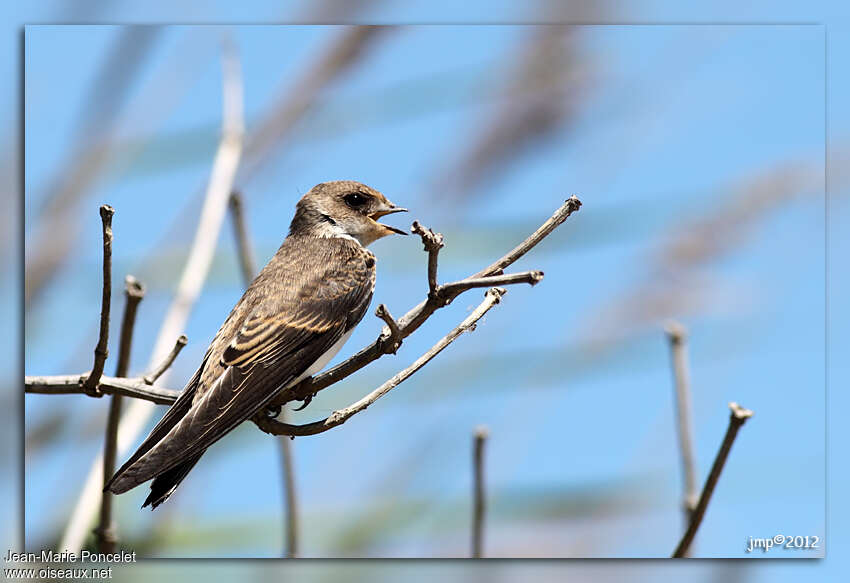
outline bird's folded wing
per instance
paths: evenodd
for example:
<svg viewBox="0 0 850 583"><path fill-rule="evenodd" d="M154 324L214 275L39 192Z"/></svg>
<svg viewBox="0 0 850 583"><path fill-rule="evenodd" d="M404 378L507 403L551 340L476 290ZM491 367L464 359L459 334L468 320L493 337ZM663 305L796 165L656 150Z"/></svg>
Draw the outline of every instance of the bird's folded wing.
<svg viewBox="0 0 850 583"><path fill-rule="evenodd" d="M192 405L182 418L152 448L123 469L109 488L116 493L125 491L200 453L236 426L263 408L276 394L303 373L337 342L346 331L360 320L370 301L374 282L374 271L365 267L361 270L340 270L330 269L316 275L320 278L310 293L296 298L275 298L274 302L259 303L251 312L235 337L229 342L221 360L226 370Z"/></svg>

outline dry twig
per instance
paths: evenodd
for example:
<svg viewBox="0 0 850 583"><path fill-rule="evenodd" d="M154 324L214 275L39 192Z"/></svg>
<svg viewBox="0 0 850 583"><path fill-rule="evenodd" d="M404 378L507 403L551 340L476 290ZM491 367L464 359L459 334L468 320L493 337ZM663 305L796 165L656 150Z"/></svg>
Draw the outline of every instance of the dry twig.
<svg viewBox="0 0 850 583"><path fill-rule="evenodd" d="M442 234L433 231L422 226L418 221L414 221L411 228L412 232L420 236L424 246L424 250L428 252L428 270L429 298L435 296L437 291L438 285L437 279L438 257L439 251L444 247L444 239Z"/></svg>
<svg viewBox="0 0 850 583"><path fill-rule="evenodd" d="M118 360L116 366L116 377L126 377L129 365L135 321L138 306L144 296L144 286L129 274L125 279L125 293L126 301L121 328ZM114 394L110 400L105 436L103 462L104 486L108 478L115 472L118 426L120 418L122 396ZM94 529L98 550L105 553L114 553L117 540L112 519L112 493L104 491L101 498L100 519L98 527Z"/></svg>
<svg viewBox="0 0 850 583"><path fill-rule="evenodd" d="M112 219L115 211L110 205L102 205L99 210L102 222L103 244L103 273L102 296L99 335L98 342L94 350L94 362L92 370L83 384L83 388L87 394L98 397L97 388L99 380L102 375L108 353L109 320L111 305L111 292L112 244L113 240Z"/></svg>
<svg viewBox="0 0 850 583"><path fill-rule="evenodd" d="M186 334L181 334L177 339L173 347L167 356L152 370L145 375L142 379L146 385L153 385L171 366L181 351L187 345L188 341Z"/></svg>
<svg viewBox="0 0 850 583"><path fill-rule="evenodd" d="M574 195L566 200L564 204L531 235L525 240L493 264L475 274L471 278L486 277L502 273L503 269L515 262L547 236L566 220L573 213L579 210L582 202Z"/></svg>
<svg viewBox="0 0 850 583"><path fill-rule="evenodd" d="M103 375L97 388L100 393L106 395L119 395L156 404L169 405L175 402L181 391L148 385L143 377L135 378L119 378ZM86 377L79 375L53 375L49 376L25 376L25 393L36 394L56 395L63 394L85 394L83 383Z"/></svg>
<svg viewBox="0 0 850 583"><path fill-rule="evenodd" d="M674 558L681 558L685 557L696 533L700 525L729 453L740 428L754 413L750 410L744 409L734 402L730 402L729 407L731 411L729 426L705 484L703 490L688 527L672 556Z"/></svg>

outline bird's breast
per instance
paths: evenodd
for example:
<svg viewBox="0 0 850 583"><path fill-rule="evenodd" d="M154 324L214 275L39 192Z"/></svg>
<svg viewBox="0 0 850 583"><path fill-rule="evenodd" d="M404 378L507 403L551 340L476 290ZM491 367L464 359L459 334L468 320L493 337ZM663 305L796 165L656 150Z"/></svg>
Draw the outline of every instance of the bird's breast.
<svg viewBox="0 0 850 583"><path fill-rule="evenodd" d="M352 327L341 336L339 340L335 343L311 365L308 369L289 384L288 383L287 388L297 384L306 378L315 374L323 369L333 358L340 350L353 333L355 327Z"/></svg>

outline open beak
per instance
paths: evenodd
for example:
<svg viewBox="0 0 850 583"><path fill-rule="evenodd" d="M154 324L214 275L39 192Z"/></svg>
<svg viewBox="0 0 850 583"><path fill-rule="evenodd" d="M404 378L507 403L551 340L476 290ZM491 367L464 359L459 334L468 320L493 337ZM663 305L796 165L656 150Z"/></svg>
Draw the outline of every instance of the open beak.
<svg viewBox="0 0 850 583"><path fill-rule="evenodd" d="M396 206L392 203L389 203L376 211L370 214L369 217L377 222L379 218L390 214L402 212L408 212L408 209ZM384 228L394 233L404 235L408 235L408 233L395 227L381 223L378 223Z"/></svg>

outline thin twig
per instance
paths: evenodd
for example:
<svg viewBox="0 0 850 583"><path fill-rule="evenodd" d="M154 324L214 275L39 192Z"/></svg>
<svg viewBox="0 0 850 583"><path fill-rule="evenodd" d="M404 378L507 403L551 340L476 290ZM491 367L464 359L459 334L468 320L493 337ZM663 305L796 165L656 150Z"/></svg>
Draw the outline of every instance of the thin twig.
<svg viewBox="0 0 850 583"><path fill-rule="evenodd" d="M411 232L420 236L424 246L424 250L428 252L428 271L429 297L435 297L438 286L437 278L438 260L439 251L444 245L444 239L442 233L435 233L433 230L423 227L418 221L414 221L411 228Z"/></svg>
<svg viewBox="0 0 850 583"><path fill-rule="evenodd" d="M730 402L729 407L731 411L729 426L705 484L701 495L688 527L672 556L674 558L680 558L685 557L702 520L729 453L740 428L754 413L750 410L744 409L734 402Z"/></svg>
<svg viewBox="0 0 850 583"><path fill-rule="evenodd" d="M419 370L463 333L474 328L476 322L494 306L499 303L506 290L494 287L486 292L484 301L461 323L409 366L395 375L373 391L348 407L335 411L325 419L311 423L300 425L281 423L263 413L256 416L254 421L263 432L279 435L300 436L319 434L344 423L353 416L367 408Z"/></svg>
<svg viewBox="0 0 850 583"><path fill-rule="evenodd" d="M475 278L469 278L442 285L437 288L437 297L455 297L462 292L474 288L479 288L488 287L496 285L509 285L514 284L527 283L533 286L543 280L544 272L537 270L510 274L496 275L487 277Z"/></svg>
<svg viewBox="0 0 850 583"><path fill-rule="evenodd" d="M144 286L129 274L125 279L125 295L126 301L121 327L118 360L116 366L116 377L126 377L128 371L137 309L145 293ZM120 417L122 396L114 394L110 400L110 406L106 426L103 465L104 485L115 471L118 427ZM94 529L98 550L104 553L114 553L117 540L112 517L112 493L105 490L102 494L99 526Z"/></svg>
<svg viewBox="0 0 850 583"><path fill-rule="evenodd" d="M143 378L122 378L103 375L97 388L104 395L119 395L139 400L158 404L169 405L176 401L181 391L148 385ZM72 394L86 394L83 385L86 377L82 375L29 376L25 377L25 392L29 394L45 394L49 395Z"/></svg>
<svg viewBox="0 0 850 583"><path fill-rule="evenodd" d="M181 351L187 344L188 340L185 334L181 334L177 339L170 353L165 357L161 363L143 377L144 384L153 385L171 366Z"/></svg>
<svg viewBox="0 0 850 583"><path fill-rule="evenodd" d="M146 291L144 285L131 275L125 276L125 295L126 301L120 334L118 359L116 365L116 377L126 377L128 372L137 310L139 304L144 297Z"/></svg>
<svg viewBox="0 0 850 583"><path fill-rule="evenodd" d="M398 349L402 343L402 335L400 330L398 324L384 304L382 303L376 308L375 315L384 321L387 325L387 334L383 336L386 346L385 350L389 353L396 354Z"/></svg>
<svg viewBox="0 0 850 583"><path fill-rule="evenodd" d="M666 328L671 348L673 377L676 392L677 420L679 442L683 474L684 488L682 503L686 527L690 524L698 499L695 456L693 448L692 427L691 396L687 354L687 330L679 323L674 321L669 323Z"/></svg>
<svg viewBox="0 0 850 583"><path fill-rule="evenodd" d="M486 508L484 474L484 449L486 441L489 436L488 428L480 425L474 432L473 465L474 484L473 491L474 500L473 509L472 558L481 558L483 554L483 532Z"/></svg>
<svg viewBox="0 0 850 583"><path fill-rule="evenodd" d="M222 57L222 131L207 187L195 237L174 298L160 328L149 363L149 368L156 366L168 351L175 337L183 332L192 307L200 292L210 268L236 171L241 157L244 130L243 115L242 77L238 57L229 45L225 45ZM59 545L59 549L75 551L81 549L86 535L95 515L102 488L102 459L96 458L92 465ZM124 455L145 427L154 410L147 402L136 400L128 407L119 424L118 455Z"/></svg>
<svg viewBox="0 0 850 583"><path fill-rule="evenodd" d="M92 370L84 384L85 391L92 396L98 396L96 388L103 371L108 353L109 322L111 303L111 278L113 233L112 232L112 218L114 214L114 208L108 205L102 205L99 210L102 223L103 245L103 272L102 295L99 336L98 342L94 350L94 362Z"/></svg>
<svg viewBox="0 0 850 583"><path fill-rule="evenodd" d="M472 278L485 277L501 273L505 267L511 265L547 236L573 213L579 210L582 202L573 194L559 209L530 236L520 244L493 264L473 275Z"/></svg>

